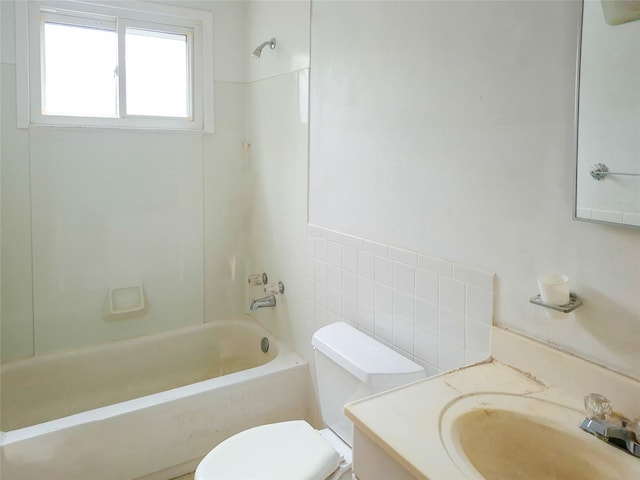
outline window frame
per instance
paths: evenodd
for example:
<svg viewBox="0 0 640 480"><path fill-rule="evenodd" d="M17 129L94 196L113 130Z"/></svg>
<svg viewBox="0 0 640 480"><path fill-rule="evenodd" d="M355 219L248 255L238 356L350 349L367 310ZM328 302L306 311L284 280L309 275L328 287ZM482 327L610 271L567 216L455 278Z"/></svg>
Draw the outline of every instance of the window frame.
<svg viewBox="0 0 640 480"><path fill-rule="evenodd" d="M16 64L18 112L18 128L27 128L34 126L63 126L150 129L213 131L213 49L212 12L134 1L119 4L77 0L32 0L16 3ZM60 18L62 25L77 19L78 25L115 21L115 31L118 36L118 117L93 117L44 114L42 110L44 93L43 74L44 23L46 18ZM190 113L188 117L164 117L126 114L126 76L123 38L127 27L165 33L188 34L187 42L191 51L188 70L191 90Z"/></svg>

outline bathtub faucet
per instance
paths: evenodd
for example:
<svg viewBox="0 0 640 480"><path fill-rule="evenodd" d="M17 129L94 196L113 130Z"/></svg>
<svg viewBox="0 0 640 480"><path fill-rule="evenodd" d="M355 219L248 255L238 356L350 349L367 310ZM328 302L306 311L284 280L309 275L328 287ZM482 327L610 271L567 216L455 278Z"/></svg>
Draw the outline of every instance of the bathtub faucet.
<svg viewBox="0 0 640 480"><path fill-rule="evenodd" d="M276 304L276 300L275 295L271 295L258 299L252 301L250 308L251 311L256 311L260 308L269 307L274 307Z"/></svg>

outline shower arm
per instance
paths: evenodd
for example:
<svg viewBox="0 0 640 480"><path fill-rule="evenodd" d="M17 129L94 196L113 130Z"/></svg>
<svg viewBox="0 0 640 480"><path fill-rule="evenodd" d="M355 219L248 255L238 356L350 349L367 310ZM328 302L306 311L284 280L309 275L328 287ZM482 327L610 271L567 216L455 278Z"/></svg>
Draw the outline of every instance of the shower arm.
<svg viewBox="0 0 640 480"><path fill-rule="evenodd" d="M257 47L256 50L258 50L262 51L262 50L265 46L269 45L270 49L272 49L272 50L276 48L276 38L271 38L271 39L264 42Z"/></svg>
<svg viewBox="0 0 640 480"><path fill-rule="evenodd" d="M274 37L262 43L253 51L252 56L252 57L257 59L260 58L263 48L268 45L272 51L276 48L276 38Z"/></svg>

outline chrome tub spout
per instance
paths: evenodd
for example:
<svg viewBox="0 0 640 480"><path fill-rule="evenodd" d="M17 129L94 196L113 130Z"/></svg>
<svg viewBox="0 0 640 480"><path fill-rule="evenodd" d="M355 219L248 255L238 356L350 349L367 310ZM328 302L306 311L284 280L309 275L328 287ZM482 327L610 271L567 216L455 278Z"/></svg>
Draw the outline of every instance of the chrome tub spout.
<svg viewBox="0 0 640 480"><path fill-rule="evenodd" d="M276 304L276 300L275 295L271 295L258 299L252 301L250 308L251 311L256 311L260 308L269 307L274 307Z"/></svg>

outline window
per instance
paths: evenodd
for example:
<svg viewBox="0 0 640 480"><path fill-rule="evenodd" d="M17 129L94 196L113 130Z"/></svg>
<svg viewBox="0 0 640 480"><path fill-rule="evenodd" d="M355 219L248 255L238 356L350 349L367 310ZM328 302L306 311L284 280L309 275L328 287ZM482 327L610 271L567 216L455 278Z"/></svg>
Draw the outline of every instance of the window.
<svg viewBox="0 0 640 480"><path fill-rule="evenodd" d="M21 103L23 111L19 118L24 128L30 124L212 130L212 54L211 13L163 5L149 4L134 1L101 5L77 0L17 2L22 11L16 13L17 32L28 32L17 43L17 48L25 50L28 64L17 68L18 75L26 77L28 90L17 96L27 96Z"/></svg>
<svg viewBox="0 0 640 480"><path fill-rule="evenodd" d="M117 37L115 30L115 22L99 22L103 25L86 26L70 23L72 19L51 15L43 15L42 25L41 78L42 85L41 114L46 115L99 117L118 117L116 103L118 82L114 74L118 61Z"/></svg>

